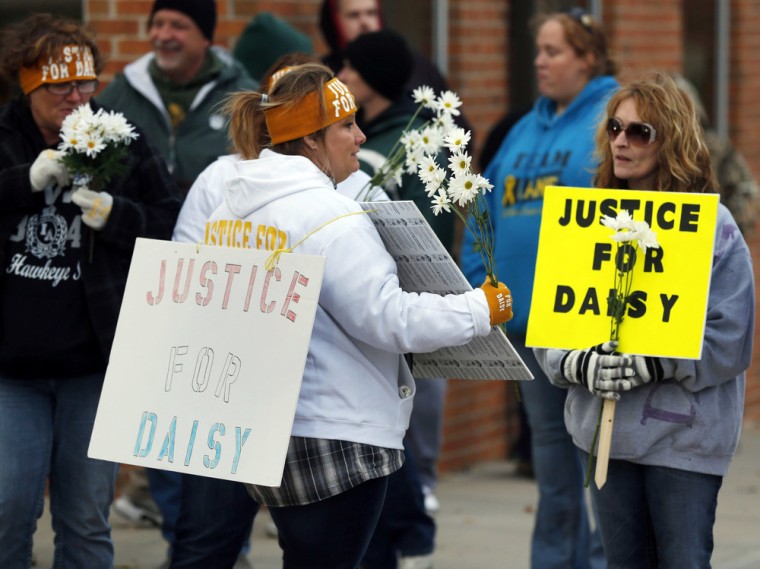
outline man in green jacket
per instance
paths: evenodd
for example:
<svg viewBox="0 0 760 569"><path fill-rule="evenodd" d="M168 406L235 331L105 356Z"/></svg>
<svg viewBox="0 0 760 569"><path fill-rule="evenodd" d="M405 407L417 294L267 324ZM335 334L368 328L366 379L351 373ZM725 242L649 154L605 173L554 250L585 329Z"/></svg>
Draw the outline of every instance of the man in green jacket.
<svg viewBox="0 0 760 569"><path fill-rule="evenodd" d="M121 112L144 131L146 136L166 160L170 171L182 190L186 192L203 169L220 156L229 153L225 121L218 111L218 104L231 92L257 89L258 85L239 62L220 46L212 46L216 17L216 4L214 0L155 0L148 23L148 30L152 51L125 67L97 98L100 103Z"/></svg>

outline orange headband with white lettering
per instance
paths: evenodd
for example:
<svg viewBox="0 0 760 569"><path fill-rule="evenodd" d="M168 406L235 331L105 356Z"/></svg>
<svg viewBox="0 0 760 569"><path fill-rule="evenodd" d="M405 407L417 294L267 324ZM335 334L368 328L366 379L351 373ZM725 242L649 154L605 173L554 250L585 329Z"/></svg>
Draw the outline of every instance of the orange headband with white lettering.
<svg viewBox="0 0 760 569"><path fill-rule="evenodd" d="M264 111L267 125L273 145L300 138L318 131L325 127L335 123L350 115L354 114L357 110L353 96L345 85L339 79L335 78L324 84L324 95L326 106L326 113L322 113L319 98L317 92L311 92L294 105L277 107Z"/></svg>
<svg viewBox="0 0 760 569"><path fill-rule="evenodd" d="M91 49L87 46L70 45L64 47L56 58L51 56L45 63L44 58L37 62L36 66L30 67L22 67L19 71L19 84L24 94L29 94L44 84L53 83L64 83L72 81L84 81L97 79L94 66L94 59Z"/></svg>

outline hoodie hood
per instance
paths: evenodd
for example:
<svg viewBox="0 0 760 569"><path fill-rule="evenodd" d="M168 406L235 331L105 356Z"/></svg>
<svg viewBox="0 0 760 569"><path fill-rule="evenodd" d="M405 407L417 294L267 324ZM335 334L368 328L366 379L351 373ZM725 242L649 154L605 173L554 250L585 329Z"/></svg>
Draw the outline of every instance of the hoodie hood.
<svg viewBox="0 0 760 569"><path fill-rule="evenodd" d="M546 128L551 128L557 121L574 121L590 107L594 106L597 101L608 99L619 86L617 80L611 76L599 76L590 80L561 115L556 115L556 102L546 97L540 97L536 102L535 107L538 123Z"/></svg>
<svg viewBox="0 0 760 569"><path fill-rule="evenodd" d="M240 218L245 218L270 203L296 193L318 189L331 189L332 185L327 176L308 158L301 156L284 155L265 149L261 153L258 159L241 161L235 164L238 176L228 182L225 194L226 203L232 212Z"/></svg>

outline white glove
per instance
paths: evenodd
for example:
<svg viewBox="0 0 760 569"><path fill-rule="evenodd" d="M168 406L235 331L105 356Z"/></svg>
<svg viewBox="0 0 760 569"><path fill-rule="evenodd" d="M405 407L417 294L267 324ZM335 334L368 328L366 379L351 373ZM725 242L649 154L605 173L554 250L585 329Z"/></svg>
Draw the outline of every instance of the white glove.
<svg viewBox="0 0 760 569"><path fill-rule="evenodd" d="M648 356L630 355L621 353L620 355L627 357L630 362L627 368L627 377L623 379L618 379L597 381L597 388L612 392L618 392L627 391L650 382L661 382L664 378L664 370L659 358Z"/></svg>
<svg viewBox="0 0 760 569"><path fill-rule="evenodd" d="M619 343L615 341L610 341L585 350L572 350L565 354L560 363L560 369L563 376L567 381L585 386L594 395L605 399L620 400L620 394L606 387L616 381L623 380L634 375L634 370L630 367L632 363L632 356L614 353Z"/></svg>
<svg viewBox="0 0 760 569"><path fill-rule="evenodd" d="M66 153L50 149L46 149L40 153L30 168L30 180L33 192L42 191L55 180L59 186L65 186L69 184L69 174L67 169L59 159Z"/></svg>
<svg viewBox="0 0 760 569"><path fill-rule="evenodd" d="M82 208L82 221L90 227L96 230L101 230L105 226L111 211L113 203L113 198L108 192L96 192L83 187L75 191L72 195L72 201Z"/></svg>

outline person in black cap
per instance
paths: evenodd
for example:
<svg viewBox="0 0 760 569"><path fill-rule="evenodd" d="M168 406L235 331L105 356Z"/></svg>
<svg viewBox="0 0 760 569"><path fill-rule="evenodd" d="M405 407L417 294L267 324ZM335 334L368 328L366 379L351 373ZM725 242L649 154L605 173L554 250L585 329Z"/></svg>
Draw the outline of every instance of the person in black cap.
<svg viewBox="0 0 760 569"><path fill-rule="evenodd" d="M363 34L379 31L386 28L381 0L322 0L319 13L319 28L330 51L322 57L323 62L337 74L342 68L345 58L344 51L347 45ZM437 93L450 89L446 78L432 61L417 50L410 49L412 68L405 85L405 91L410 97L413 90L423 85L429 86ZM455 118L456 124L463 129L473 131L472 127L463 113Z"/></svg>
<svg viewBox="0 0 760 569"><path fill-rule="evenodd" d="M258 86L242 65L221 47L212 45L216 21L216 2L212 0L155 0L148 21L148 31L152 51L124 68L97 98L101 103L125 114L128 119L140 126L165 159L174 178L185 192L203 169L220 156L229 152L224 119L215 109L228 93L243 90L256 90Z"/></svg>
<svg viewBox="0 0 760 569"><path fill-rule="evenodd" d="M383 162L413 116L416 108L411 97L406 95L405 86L413 67L413 58L404 38L389 28L361 35L346 46L344 53L344 65L338 76L350 89L360 110L360 115L357 120L367 137L367 142L363 145L359 155L362 170L372 175ZM393 181L388 182L384 188L391 198L415 201L445 246L451 246L453 216L433 216L424 185L417 175L404 174L401 186L396 186ZM422 119L418 119L411 127L416 128L422 125Z"/></svg>
<svg viewBox="0 0 760 569"><path fill-rule="evenodd" d="M361 113L358 121L367 138L358 155L361 169L372 175L386 158L414 115L416 108L405 87L413 70L413 57L403 37L388 28L377 31L364 33L348 44L343 51L343 66L339 76L355 97ZM428 393L415 399L410 429L404 441L406 462L403 467L391 475L385 504L379 522L362 563L364 569L392 569L398 567L432 568L432 555L434 547L435 521L426 510L419 463L420 455L410 451L415 427L440 431L445 383L444 379L420 379L417 383L418 391L427 389ZM453 243L454 216L434 216L424 185L417 175L403 174L400 187L392 180L384 188L392 199L414 201L443 244L450 249ZM421 409L427 418L424 425L415 422L415 416ZM413 129L421 126L423 120L418 117L413 124Z"/></svg>

